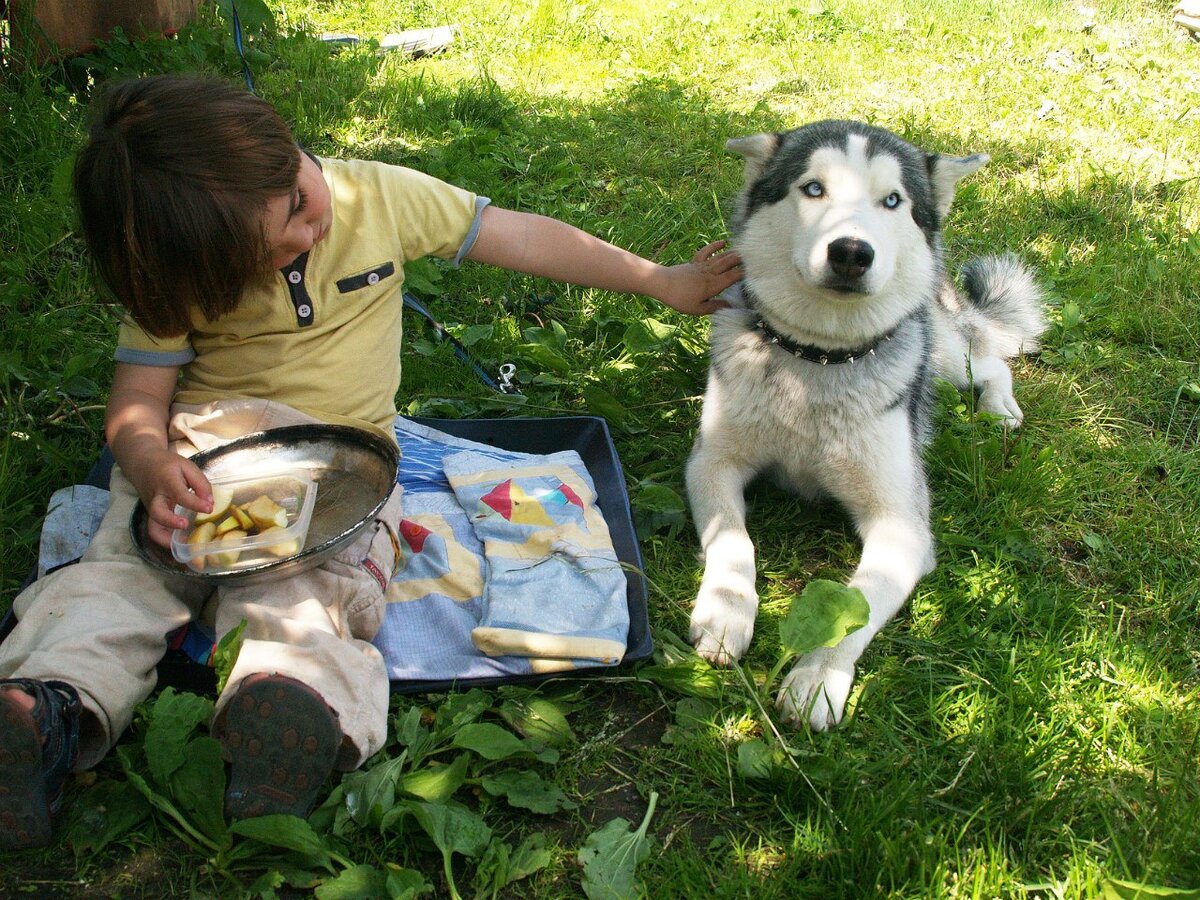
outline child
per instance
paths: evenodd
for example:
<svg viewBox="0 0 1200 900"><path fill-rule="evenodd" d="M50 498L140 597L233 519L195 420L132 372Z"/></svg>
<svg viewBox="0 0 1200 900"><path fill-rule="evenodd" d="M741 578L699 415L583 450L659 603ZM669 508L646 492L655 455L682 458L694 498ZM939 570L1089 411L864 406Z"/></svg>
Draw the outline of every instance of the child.
<svg viewBox="0 0 1200 900"><path fill-rule="evenodd" d="M267 102L225 83L184 76L161 76L120 84L103 95L74 174L83 232L100 277L128 313L119 335L114 378L106 414L106 435L115 458L110 507L83 561L39 580L14 600L19 624L0 648L0 850L45 845L69 769L95 765L130 723L134 707L151 693L168 634L197 616L210 591L196 580L161 574L140 562L127 531L130 514L139 497L148 510L150 538L166 546L171 530L187 524L174 507L211 511L212 488L189 455L267 427L315 421L349 424L391 436L399 380L403 263L427 255L484 262L531 274L609 290L642 293L685 313L703 315L723 305L713 297L740 277L739 258L716 241L683 265L661 267L552 219L499 209L481 197L408 169L373 162L321 159L298 149L286 125ZM307 816L331 771L354 769L384 745L389 682L380 655L369 642L382 620L384 590L394 568L401 496L395 490L372 528L321 568L264 586L221 588L216 603L217 636L247 621L239 657L215 708L213 730L231 764L225 811L233 819L273 813Z"/></svg>

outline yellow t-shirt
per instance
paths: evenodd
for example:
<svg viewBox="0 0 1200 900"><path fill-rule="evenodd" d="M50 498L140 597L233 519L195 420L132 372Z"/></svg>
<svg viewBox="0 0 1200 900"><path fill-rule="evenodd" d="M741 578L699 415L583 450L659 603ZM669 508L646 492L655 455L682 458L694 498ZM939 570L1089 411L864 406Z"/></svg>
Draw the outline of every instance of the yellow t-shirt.
<svg viewBox="0 0 1200 900"><path fill-rule="evenodd" d="M248 287L236 311L210 322L196 314L191 332L178 338L156 339L129 321L121 325L115 357L119 363L183 367L176 402L197 404L242 396L279 401L324 421L379 429L391 438L400 370L403 263L430 255L460 262L475 242L482 210L489 200L413 170L376 162L320 159L322 170L331 192L333 222L325 239L288 267L273 274L269 283Z"/></svg>

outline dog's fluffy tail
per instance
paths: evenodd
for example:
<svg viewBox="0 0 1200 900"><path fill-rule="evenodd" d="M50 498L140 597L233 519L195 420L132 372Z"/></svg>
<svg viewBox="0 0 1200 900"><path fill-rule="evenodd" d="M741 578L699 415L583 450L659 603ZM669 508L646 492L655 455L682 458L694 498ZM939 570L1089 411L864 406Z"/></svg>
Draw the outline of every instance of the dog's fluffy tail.
<svg viewBox="0 0 1200 900"><path fill-rule="evenodd" d="M1007 358L1036 351L1039 346L1039 337L1046 329L1043 295L1031 272L1014 254L1000 256L977 257L964 266L961 275L969 303L964 310L969 320L970 338L975 352Z"/></svg>

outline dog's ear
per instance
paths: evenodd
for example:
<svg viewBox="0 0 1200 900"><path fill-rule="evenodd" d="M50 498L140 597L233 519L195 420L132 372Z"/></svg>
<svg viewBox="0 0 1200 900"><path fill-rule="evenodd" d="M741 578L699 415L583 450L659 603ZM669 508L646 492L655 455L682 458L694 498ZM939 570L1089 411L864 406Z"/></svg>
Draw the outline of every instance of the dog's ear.
<svg viewBox="0 0 1200 900"><path fill-rule="evenodd" d="M724 146L727 150L742 156L745 161L745 179L748 184L756 180L777 150L780 142L780 135L773 133L761 133L743 137L729 139Z"/></svg>
<svg viewBox="0 0 1200 900"><path fill-rule="evenodd" d="M990 156L982 153L964 157L955 157L938 154L927 154L927 166L933 189L933 197L939 220L944 219L952 204L955 194L957 183L963 178L975 172L989 162Z"/></svg>

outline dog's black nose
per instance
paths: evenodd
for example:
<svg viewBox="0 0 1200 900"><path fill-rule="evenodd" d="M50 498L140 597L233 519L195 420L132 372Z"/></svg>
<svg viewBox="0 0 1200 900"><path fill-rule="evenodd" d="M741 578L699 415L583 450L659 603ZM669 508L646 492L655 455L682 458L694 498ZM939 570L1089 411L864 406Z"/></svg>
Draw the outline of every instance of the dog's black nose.
<svg viewBox="0 0 1200 900"><path fill-rule="evenodd" d="M843 237L833 241L828 245L827 255L830 266L835 273L844 278L859 279L871 266L874 256L874 250L870 244L857 238Z"/></svg>

